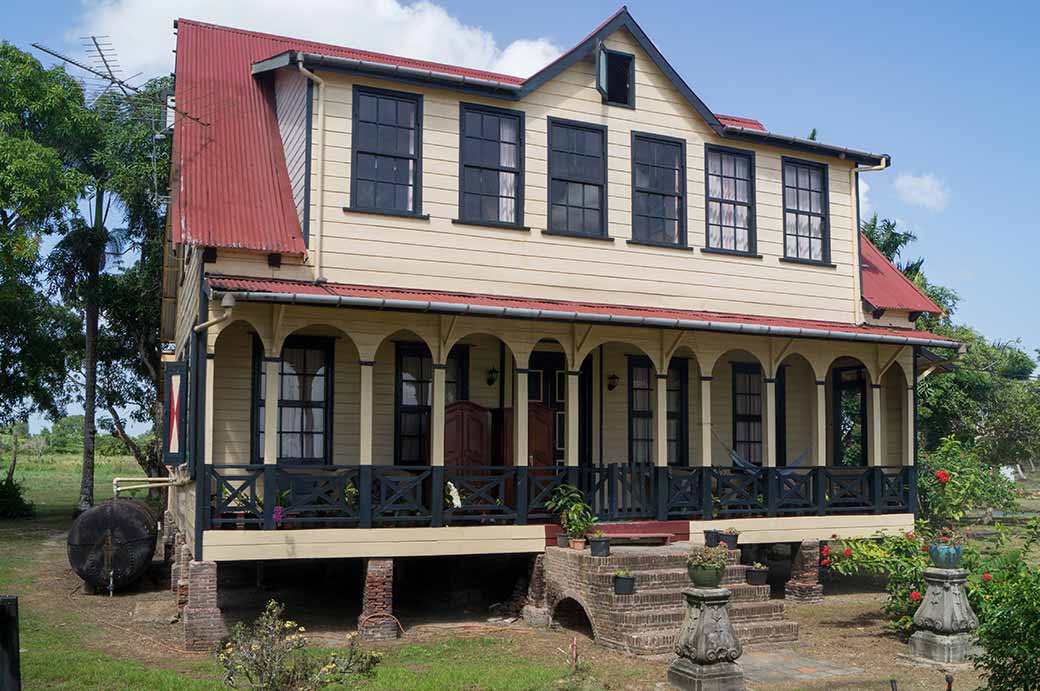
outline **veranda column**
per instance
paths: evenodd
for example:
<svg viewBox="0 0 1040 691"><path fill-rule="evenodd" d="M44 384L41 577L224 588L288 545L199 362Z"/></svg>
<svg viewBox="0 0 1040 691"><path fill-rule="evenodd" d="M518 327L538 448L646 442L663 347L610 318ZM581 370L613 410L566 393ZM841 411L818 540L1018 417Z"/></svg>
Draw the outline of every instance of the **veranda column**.
<svg viewBox="0 0 1040 691"><path fill-rule="evenodd" d="M765 393L765 406L763 424L765 428L764 433L763 467L775 467L777 458L776 411L776 379L768 376L764 379Z"/></svg>
<svg viewBox="0 0 1040 691"><path fill-rule="evenodd" d="M580 418L579 411L579 381L580 371L567 371L566 409L565 414L567 432L565 450L565 459L567 467L576 468L579 464L579 422Z"/></svg>
<svg viewBox="0 0 1040 691"><path fill-rule="evenodd" d="M213 465L213 444L214 410L215 372L215 353L207 351L206 360L205 393L204 445L204 464Z"/></svg>
<svg viewBox="0 0 1040 691"><path fill-rule="evenodd" d="M445 404L446 364L434 364L431 399L430 465L436 467L442 467L444 463Z"/></svg>
<svg viewBox="0 0 1040 691"><path fill-rule="evenodd" d="M816 380L814 405L813 428L813 437L815 441L813 448L813 461L815 466L821 467L826 466L827 458L827 438L826 434L827 424L826 385L826 379Z"/></svg>
<svg viewBox="0 0 1040 691"><path fill-rule="evenodd" d="M907 396L904 405L904 440L905 444L903 460L903 466L912 466L914 463L914 452L916 447L915 430L915 390L913 384L907 387Z"/></svg>
<svg viewBox="0 0 1040 691"><path fill-rule="evenodd" d="M514 465L518 467L528 467L528 368L515 367L516 374L514 392L515 397L514 416Z"/></svg>
<svg viewBox="0 0 1040 691"><path fill-rule="evenodd" d="M654 428L654 459L656 467L667 467L668 463L667 426L667 387L668 375L658 373L656 379L656 401L653 412Z"/></svg>
<svg viewBox="0 0 1040 691"><path fill-rule="evenodd" d="M706 467L712 465L712 449L713 445L712 434L712 417L711 413L712 407L711 396L712 376L701 376L701 426L702 430L701 441L701 466Z"/></svg>
<svg viewBox="0 0 1040 691"><path fill-rule="evenodd" d="M373 385L374 377L374 361L364 360L360 362L360 386L359 445L359 465L368 466L372 465L373 455L373 421L374 389Z"/></svg>
<svg viewBox="0 0 1040 691"><path fill-rule="evenodd" d="M278 421L279 409L278 405L279 393L279 370L280 358L269 353L264 359L265 369L264 443L264 464L277 464L278 454Z"/></svg>
<svg viewBox="0 0 1040 691"><path fill-rule="evenodd" d="M880 384L872 383L870 387L870 410L868 418L869 437L869 466L878 467L883 465L883 444L882 431L883 411L883 390Z"/></svg>

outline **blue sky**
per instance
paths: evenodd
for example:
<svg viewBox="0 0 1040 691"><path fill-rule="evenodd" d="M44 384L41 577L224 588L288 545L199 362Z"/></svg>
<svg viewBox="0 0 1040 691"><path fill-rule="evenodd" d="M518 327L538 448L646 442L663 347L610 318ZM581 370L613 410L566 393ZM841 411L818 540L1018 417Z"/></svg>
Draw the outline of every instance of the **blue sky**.
<svg viewBox="0 0 1040 691"><path fill-rule="evenodd" d="M1040 347L1040 323L1033 303L1040 295L1035 265L1040 251L1040 228L1033 208L1040 148L1033 117L1040 109L1040 52L1033 27L1040 21L1040 5L861 3L742 3L738 12L723 3L629 2L630 11L666 57L704 101L716 112L757 118L773 131L805 137L814 126L821 141L893 155L893 169L867 175L871 208L919 234L912 254L926 257L925 270L931 280L957 289L963 300L956 319L975 326L992 339L1020 339L1030 352ZM448 56L479 67L515 66L514 53L526 50L514 40L541 41L526 52L537 61L548 48L567 49L619 7L615 2L572 2L529 0L518 12L501 3L441 0L431 9L402 6L392 0L353 2L346 0L300 0L288 6L278 0L223 2L219 0L34 0L6 8L0 37L26 49L33 40L76 53L80 34L97 31L110 34L132 69L140 63L150 73L172 59L172 20L179 15L328 40L369 48L433 58ZM393 28L420 16L430 29L404 36ZM466 41L475 35L494 42L468 57ZM487 33L456 33L459 25Z"/></svg>

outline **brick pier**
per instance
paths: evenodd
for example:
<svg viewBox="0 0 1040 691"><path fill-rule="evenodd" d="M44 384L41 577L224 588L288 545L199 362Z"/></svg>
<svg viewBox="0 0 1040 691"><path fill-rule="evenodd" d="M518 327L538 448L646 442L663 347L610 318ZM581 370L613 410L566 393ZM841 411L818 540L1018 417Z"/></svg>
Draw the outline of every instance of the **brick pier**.
<svg viewBox="0 0 1040 691"><path fill-rule="evenodd" d="M210 561L190 561L187 566L187 602L181 614L183 623L186 648L190 650L209 650L225 636L227 632L217 601L217 563Z"/></svg>
<svg viewBox="0 0 1040 691"><path fill-rule="evenodd" d="M823 601L823 588L819 581L820 543L815 540L804 540L798 548L793 560L790 579L785 586L785 598L794 602L813 603L819 603Z"/></svg>
<svg viewBox="0 0 1040 691"><path fill-rule="evenodd" d="M362 610L358 625L359 634L363 640L392 640L398 637L400 630L397 620L393 616L393 586L394 564L393 559L368 559L365 563L365 575Z"/></svg>

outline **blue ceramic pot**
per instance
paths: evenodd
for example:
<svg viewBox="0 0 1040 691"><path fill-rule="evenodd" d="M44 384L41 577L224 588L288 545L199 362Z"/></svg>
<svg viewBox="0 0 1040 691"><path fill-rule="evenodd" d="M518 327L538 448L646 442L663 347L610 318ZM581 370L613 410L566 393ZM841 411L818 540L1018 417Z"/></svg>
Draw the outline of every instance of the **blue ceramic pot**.
<svg viewBox="0 0 1040 691"><path fill-rule="evenodd" d="M936 567L944 569L956 569L960 567L963 556L963 546L959 545L941 544L929 545L928 550L933 563Z"/></svg>

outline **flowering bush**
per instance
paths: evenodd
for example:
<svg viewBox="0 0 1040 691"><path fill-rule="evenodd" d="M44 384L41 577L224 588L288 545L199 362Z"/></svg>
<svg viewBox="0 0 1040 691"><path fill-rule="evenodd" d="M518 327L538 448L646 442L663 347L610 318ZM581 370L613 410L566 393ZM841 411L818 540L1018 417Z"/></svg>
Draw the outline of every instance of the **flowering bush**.
<svg viewBox="0 0 1040 691"><path fill-rule="evenodd" d="M225 672L224 683L231 688L245 688L254 691L308 691L319 689L361 677L370 676L379 659L376 654L364 651L357 643L356 637L352 637L345 656L308 653L304 627L283 618L284 607L272 599L259 618L251 625L237 624L218 655Z"/></svg>
<svg viewBox="0 0 1040 691"><path fill-rule="evenodd" d="M934 529L960 522L968 512L986 509L1013 510L1017 503L1017 495L1013 484L1000 474L997 469L986 465L974 450L965 449L962 444L952 437L942 439L935 452L922 454L919 462L918 489L920 508L920 517Z"/></svg>
<svg viewBox="0 0 1040 691"><path fill-rule="evenodd" d="M986 581L988 590L995 591L984 612L980 617L981 625L976 633L985 652L974 660L988 691L1035 691L1040 688L1040 570L1022 568L998 588L997 579Z"/></svg>

